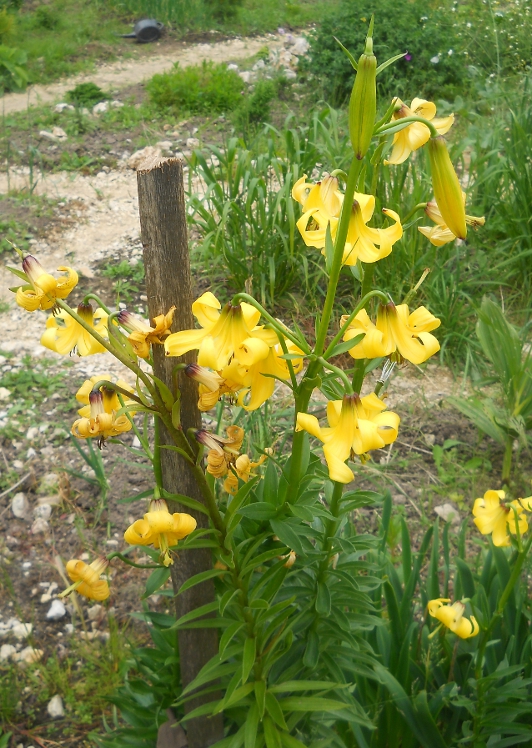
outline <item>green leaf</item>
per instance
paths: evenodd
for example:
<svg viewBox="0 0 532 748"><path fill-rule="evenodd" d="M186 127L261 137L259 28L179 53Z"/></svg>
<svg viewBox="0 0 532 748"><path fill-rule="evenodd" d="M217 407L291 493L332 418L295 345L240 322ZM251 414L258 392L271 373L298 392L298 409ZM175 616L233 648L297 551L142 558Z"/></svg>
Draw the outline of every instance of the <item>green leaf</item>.
<svg viewBox="0 0 532 748"><path fill-rule="evenodd" d="M365 336L365 332L355 336L350 339L336 345L328 358L340 355L350 350L356 346Z"/></svg>
<svg viewBox="0 0 532 748"><path fill-rule="evenodd" d="M307 748L303 743L294 737L287 733L283 732L281 736L282 745L286 748Z"/></svg>
<svg viewBox="0 0 532 748"><path fill-rule="evenodd" d="M289 697L283 699L279 702L284 712L336 712L345 710L349 708L349 704L336 700L323 697Z"/></svg>
<svg viewBox="0 0 532 748"><path fill-rule="evenodd" d="M408 53L404 53L398 54L389 59L377 67L376 71L376 75L379 75L382 71L395 62L403 58Z"/></svg>
<svg viewBox="0 0 532 748"><path fill-rule="evenodd" d="M242 682L245 684L254 665L256 656L256 641L255 637L247 637L244 646L242 664Z"/></svg>
<svg viewBox="0 0 532 748"><path fill-rule="evenodd" d="M165 406L168 411L172 412L173 407L175 400L174 396L169 388L162 380L157 377L153 376L153 381L154 381Z"/></svg>
<svg viewBox="0 0 532 748"><path fill-rule="evenodd" d="M460 558L456 558L455 561L459 578L462 586L463 597L471 598L475 595L476 587L470 565Z"/></svg>
<svg viewBox="0 0 532 748"><path fill-rule="evenodd" d="M317 587L316 604L315 602L316 611L318 614L326 616L330 614L331 608L331 596L327 584L324 582L319 582Z"/></svg>
<svg viewBox="0 0 532 748"><path fill-rule="evenodd" d="M326 269L327 273L330 273L334 257L334 245L333 241L329 222L326 227L325 242L325 257Z"/></svg>
<svg viewBox="0 0 532 748"><path fill-rule="evenodd" d="M238 514L244 516L253 520L264 521L271 519L276 516L277 510L271 503L263 502L255 502L257 503L250 504L238 510Z"/></svg>
<svg viewBox="0 0 532 748"><path fill-rule="evenodd" d="M307 635L307 643L303 659L303 664L310 669L314 669L317 665L319 658L319 638L317 633L314 629L310 629Z"/></svg>
<svg viewBox="0 0 532 748"><path fill-rule="evenodd" d="M266 743L266 748L282 748L281 739L279 732L276 727L272 720L266 715L263 721L264 736Z"/></svg>
<svg viewBox="0 0 532 748"><path fill-rule="evenodd" d="M346 688L344 684L327 681L299 680L292 680L271 686L268 690L272 693L276 693L319 690L321 691L330 690L337 688Z"/></svg>
<svg viewBox="0 0 532 748"><path fill-rule="evenodd" d="M358 64L353 55L347 49L338 39L337 37L333 36L336 42L337 42L348 58L351 64L355 71L358 71Z"/></svg>
<svg viewBox="0 0 532 748"><path fill-rule="evenodd" d="M286 545L290 550L294 550L298 555L304 555L304 550L299 537L290 524L285 520L271 520L270 524L275 535L277 535L282 543Z"/></svg>
<svg viewBox="0 0 532 748"><path fill-rule="evenodd" d="M260 719L264 717L266 702L266 682L263 680L257 680L254 685L256 702Z"/></svg>
<svg viewBox="0 0 532 748"><path fill-rule="evenodd" d="M219 647L219 653L222 657L225 651L225 650L229 644L234 638L241 629L245 626L245 622L241 621L236 621L228 626L220 638Z"/></svg>
<svg viewBox="0 0 532 748"><path fill-rule="evenodd" d="M256 748L256 742L259 719L260 718L259 711L257 704L254 704L248 711L245 724L244 733L244 744L245 748Z"/></svg>
<svg viewBox="0 0 532 748"><path fill-rule="evenodd" d="M162 566L151 573L146 582L145 591L142 599L147 598L163 586L170 577L171 572L169 568Z"/></svg>
<svg viewBox="0 0 532 748"><path fill-rule="evenodd" d="M24 281L24 284L29 286L31 289L31 285L29 285L29 279L27 275L22 271L18 269L8 266L6 266L7 271L8 270L19 278Z"/></svg>
<svg viewBox="0 0 532 748"><path fill-rule="evenodd" d="M177 494L168 492L164 490L162 493L164 498L173 501L175 501L187 507L204 514L208 516L209 513L204 504L192 498L182 494Z"/></svg>
<svg viewBox="0 0 532 748"><path fill-rule="evenodd" d="M218 603L219 602L215 601L199 607L193 610L179 618L170 628L174 629L179 627L201 616L210 614L210 613L218 611Z"/></svg>
<svg viewBox="0 0 532 748"><path fill-rule="evenodd" d="M227 573L227 570L217 569L213 569L205 571L193 576L186 580L180 588L177 594L181 594L187 590L209 579L221 576Z"/></svg>
<svg viewBox="0 0 532 748"><path fill-rule="evenodd" d="M288 727L284 717L283 712L277 699L271 692L266 692L266 709L268 713L275 723L283 730L288 731Z"/></svg>

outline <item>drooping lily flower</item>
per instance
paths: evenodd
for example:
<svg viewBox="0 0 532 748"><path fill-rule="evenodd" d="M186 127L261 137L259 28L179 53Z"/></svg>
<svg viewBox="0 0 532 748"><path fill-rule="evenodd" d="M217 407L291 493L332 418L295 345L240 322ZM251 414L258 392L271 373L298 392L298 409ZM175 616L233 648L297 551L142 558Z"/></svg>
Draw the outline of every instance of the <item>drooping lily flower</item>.
<svg viewBox="0 0 532 748"><path fill-rule="evenodd" d="M487 490L483 497L475 500L472 512L475 518L474 523L482 534L486 535L491 534L494 545L500 547L510 546L510 533L516 535L518 530L521 535L528 530L527 518L523 513L524 509L532 510L532 497L505 503L505 492L501 490Z"/></svg>
<svg viewBox="0 0 532 748"><path fill-rule="evenodd" d="M28 280L28 285L17 287L16 292L16 303L28 311L32 312L40 308L44 310L51 309L56 303L56 299L66 299L78 282L78 273L70 267L60 266L57 271L67 273L58 279L47 273L37 259L31 255L27 255L22 261L22 268Z"/></svg>
<svg viewBox="0 0 532 748"><path fill-rule="evenodd" d="M326 176L319 182L315 184L306 181L307 176L305 175L294 184L292 191L292 197L301 204L304 211L317 210L329 216L339 218L344 196L338 189L339 184L337 178L332 176Z"/></svg>
<svg viewBox="0 0 532 748"><path fill-rule="evenodd" d="M394 225L381 229L367 226L373 215L375 207L375 196L361 193L355 193L343 259L344 265L356 265L358 259L364 262L372 263L389 255L393 245L404 235L398 214L394 210L383 209L383 213L394 221ZM306 245L321 249L324 254L327 227L329 226L332 239L336 236L341 205L339 196L343 199L342 193L334 192L335 200L318 199L318 195L311 200L314 191L318 185L312 188L304 205L304 213L296 224ZM293 195L298 195L303 187L309 187L305 184L298 189L294 186ZM333 214L328 212L329 207L337 212Z"/></svg>
<svg viewBox="0 0 532 748"><path fill-rule="evenodd" d="M80 418L74 422L71 429L71 433L78 438L98 438L100 447L106 439L116 436L131 429L132 425L129 419L126 415L117 416L114 410L109 413L105 411L104 404L104 394L100 391L92 391L89 396L90 416Z"/></svg>
<svg viewBox="0 0 532 748"><path fill-rule="evenodd" d="M258 461L254 462L251 460L247 454L242 454L236 459L232 468L234 472L230 472L224 483L224 488L228 493L235 494L237 493L239 479L246 483L247 483L252 475L252 470L260 466L267 459L267 455L261 455Z"/></svg>
<svg viewBox="0 0 532 748"><path fill-rule="evenodd" d="M457 601L450 605L450 599L442 598L431 600L428 604L428 611L431 616L436 618L454 633L462 639L467 639L477 635L479 632L479 625L474 616L469 619L464 617L465 605L461 601Z"/></svg>
<svg viewBox="0 0 532 748"><path fill-rule="evenodd" d="M355 194L355 199L353 205L343 257L343 264L350 266L356 265L357 260L368 263L373 263L391 254L393 244L402 237L403 231L399 216L395 211L388 209L382 209L383 214L395 221L393 225L385 228L372 228L366 225L373 215L375 206L375 197L371 195Z"/></svg>
<svg viewBox="0 0 532 748"><path fill-rule="evenodd" d="M344 462L355 455L363 455L372 450L380 448L396 440L400 421L399 416L391 411L386 411L386 405L374 394L361 398L355 393L354 395L344 395L343 400L329 401L327 407L328 428L322 428L315 416L298 412L296 430L305 430L324 443L323 451L329 470L329 475L332 480L349 484L354 478L354 473Z"/></svg>
<svg viewBox="0 0 532 748"><path fill-rule="evenodd" d="M89 397L95 385L102 380L113 381L111 375L104 373L105 374L96 375L85 381L77 392L75 396L78 401L83 404L82 408L78 409L78 414L83 418L90 418L90 410ZM122 407L116 391L108 387L101 387L102 401L105 413L111 413L118 410ZM134 394L134 390L125 380L117 379L116 384L122 388ZM123 395L124 404L129 404L134 401Z"/></svg>
<svg viewBox="0 0 532 748"><path fill-rule="evenodd" d="M394 134L392 153L388 160L384 160L384 164L401 164L409 157L410 153L422 147L430 139L430 131L427 126L419 122L415 122ZM415 116L420 116L432 123L441 136L449 131L454 121L454 114L441 118L435 118L436 112L436 107L434 103L417 98L413 99L410 108L397 97L394 101L401 107L393 113L392 119L396 121L406 117Z"/></svg>
<svg viewBox="0 0 532 748"><path fill-rule="evenodd" d="M447 226L435 201L431 201L426 204L425 212L430 219L437 225L430 227L424 227L418 226L418 230L435 246L440 246L453 241L457 238ZM466 223L474 228L485 225L485 218L466 215ZM464 191L463 194L464 207L466 203L466 195Z"/></svg>
<svg viewBox="0 0 532 748"><path fill-rule="evenodd" d="M185 369L185 374L199 383L198 394L199 392L198 406L199 410L203 412L212 409L223 395L229 395L230 397L240 390L243 385L234 380L235 372L235 368L239 366L238 362L234 357L230 364L219 372L213 372L208 369L197 364L189 364Z"/></svg>
<svg viewBox="0 0 532 748"><path fill-rule="evenodd" d="M170 335L170 330L173 320L175 306L172 306L166 315L158 315L153 320L155 327L151 327L148 322L133 314L125 310L118 315L118 322L131 331L128 338L137 356L145 359L149 357L150 353L150 345L155 344L163 344L164 338Z"/></svg>
<svg viewBox="0 0 532 748"><path fill-rule="evenodd" d="M149 510L142 519L136 521L124 532L124 540L131 545L150 545L161 550L161 563L167 567L173 563L169 548L177 545L178 541L190 534L197 526L196 520L190 515L186 513L170 513L167 504L164 500L158 499L150 502Z"/></svg>
<svg viewBox="0 0 532 748"><path fill-rule="evenodd" d="M260 318L260 312L250 305L244 302L235 306L229 303L220 311L222 305L211 292L206 292L192 304L192 310L202 329L187 330L174 333L165 339L165 348L167 356L180 356L193 349L198 349L198 363L202 366L208 367L217 371L222 370L228 363L236 350L244 340L252 335Z"/></svg>
<svg viewBox="0 0 532 748"><path fill-rule="evenodd" d="M74 583L63 592L59 597L63 597L74 591L90 599L102 601L108 598L110 594L109 586L107 581L100 579L100 575L105 572L109 565L109 561L105 558L99 557L88 565L84 561L76 559L69 560L66 565L67 574Z"/></svg>
<svg viewBox="0 0 532 748"><path fill-rule="evenodd" d="M372 323L365 310L359 312L344 335L345 341L365 332L365 338L348 352L354 359L383 357L397 353L403 358L415 364L421 364L440 349L437 339L429 332L440 326L440 320L434 317L423 305L410 314L407 304L396 306L391 303L379 307L376 324Z"/></svg>
<svg viewBox="0 0 532 748"><path fill-rule="evenodd" d="M78 322L65 310L61 310L48 318L46 324L46 330L41 338L41 345L57 353L64 355L74 352L80 357L105 352L105 347L101 344ZM79 316L102 337L107 337L107 323L108 315L103 309L99 308L94 313L92 304L79 304L77 311Z"/></svg>
<svg viewBox="0 0 532 748"><path fill-rule="evenodd" d="M238 396L238 404L249 412L258 408L273 394L275 384L275 378L286 380L290 376L287 361L281 358L284 354L280 345L269 345L265 340L255 336L244 341L234 353L239 365L235 366L233 376L244 388ZM292 364L295 373L301 371L303 364L303 358L292 359ZM287 351L295 355L303 352L290 342L287 342ZM272 339L277 340L275 333ZM246 400L248 392L251 396Z"/></svg>

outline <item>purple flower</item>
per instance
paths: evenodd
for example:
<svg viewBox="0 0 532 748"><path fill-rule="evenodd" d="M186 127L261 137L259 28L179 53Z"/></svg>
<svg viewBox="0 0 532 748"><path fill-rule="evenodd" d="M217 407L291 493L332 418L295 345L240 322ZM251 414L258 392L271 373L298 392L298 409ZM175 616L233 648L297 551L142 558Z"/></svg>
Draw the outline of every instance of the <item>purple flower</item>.
<svg viewBox="0 0 532 748"><path fill-rule="evenodd" d="M408 53L404 56L405 61L410 61L412 59L412 55Z"/></svg>

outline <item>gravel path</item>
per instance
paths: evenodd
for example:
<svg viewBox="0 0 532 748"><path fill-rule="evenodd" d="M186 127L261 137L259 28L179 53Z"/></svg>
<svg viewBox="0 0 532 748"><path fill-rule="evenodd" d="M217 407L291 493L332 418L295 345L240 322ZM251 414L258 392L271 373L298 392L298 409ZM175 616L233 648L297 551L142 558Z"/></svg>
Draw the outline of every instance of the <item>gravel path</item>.
<svg viewBox="0 0 532 748"><path fill-rule="evenodd" d="M205 60L219 62L242 59L252 56L265 46L280 46L282 42L278 34L262 37L235 39L209 44L198 44L180 47L164 54L159 54L141 59L115 62L102 65L90 73L76 76L48 85L36 85L29 87L26 92L6 94L2 100L2 111L6 114L23 110L30 106L40 105L61 99L65 93L77 84L90 81L104 89L118 89L139 83L155 75L169 70L177 61L182 68Z"/></svg>

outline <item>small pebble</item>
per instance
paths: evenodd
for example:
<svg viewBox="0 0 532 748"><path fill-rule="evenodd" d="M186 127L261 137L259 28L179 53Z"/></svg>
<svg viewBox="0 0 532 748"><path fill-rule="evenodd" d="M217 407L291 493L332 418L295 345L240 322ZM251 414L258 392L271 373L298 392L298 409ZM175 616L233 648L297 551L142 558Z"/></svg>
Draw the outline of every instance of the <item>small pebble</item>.
<svg viewBox="0 0 532 748"><path fill-rule="evenodd" d="M13 645L9 644L3 644L0 648L0 661L4 661L10 658L16 653L16 649Z"/></svg>
<svg viewBox="0 0 532 748"><path fill-rule="evenodd" d="M67 612L65 606L61 600L54 599L46 615L46 619L55 621L59 620L65 616Z"/></svg>
<svg viewBox="0 0 532 748"><path fill-rule="evenodd" d="M11 502L11 506L12 512L14 516L21 519L25 518L29 515L30 509L30 504L26 496L23 492L19 492L14 495Z"/></svg>
<svg viewBox="0 0 532 748"><path fill-rule="evenodd" d="M33 523L31 529L32 534L44 533L48 532L50 528L48 523L45 519L38 517Z"/></svg>
<svg viewBox="0 0 532 748"><path fill-rule="evenodd" d="M47 711L49 715L53 718L58 718L63 717L65 713L61 696L57 693L49 702L47 706Z"/></svg>

